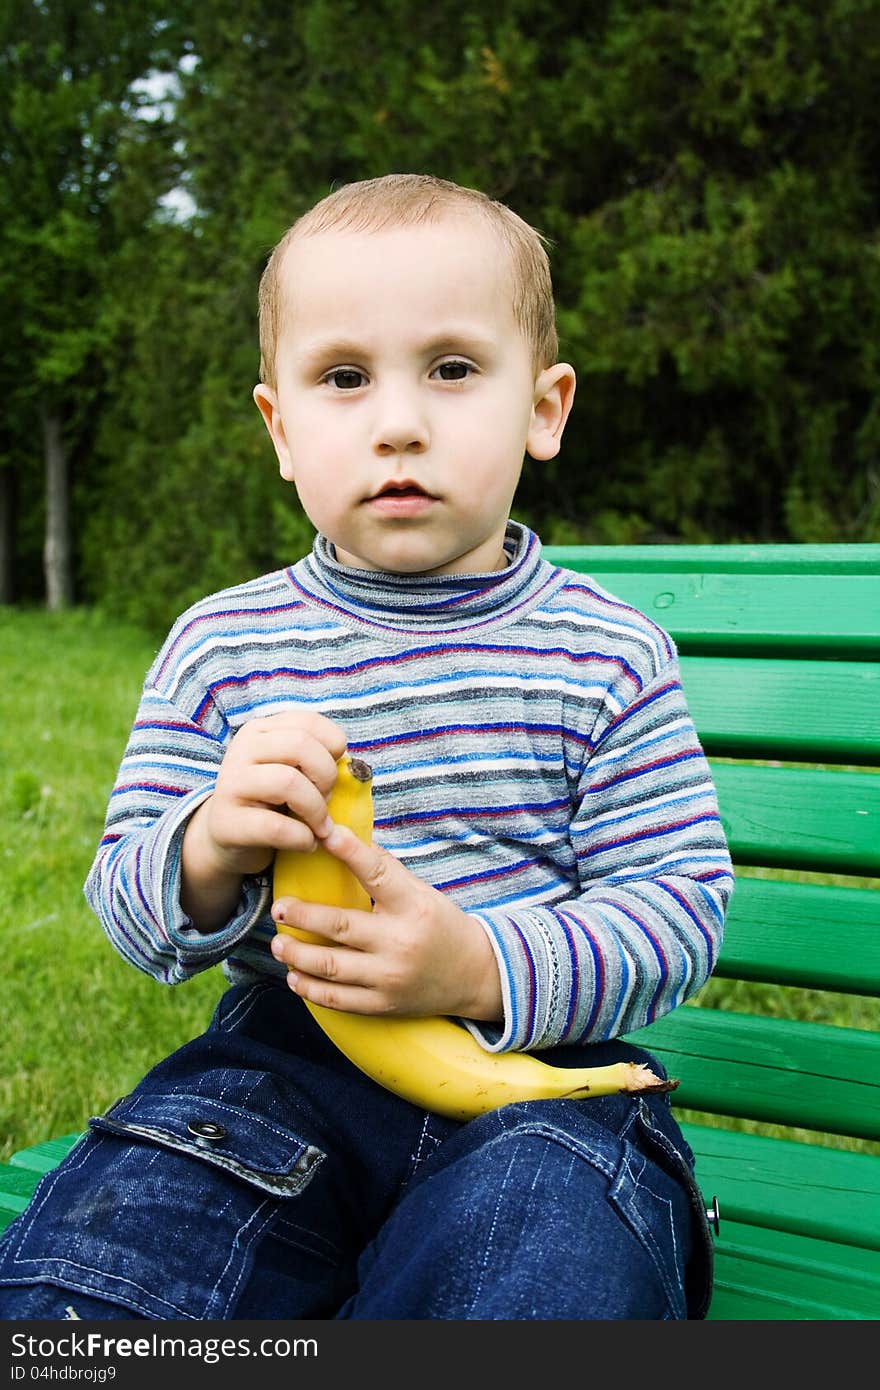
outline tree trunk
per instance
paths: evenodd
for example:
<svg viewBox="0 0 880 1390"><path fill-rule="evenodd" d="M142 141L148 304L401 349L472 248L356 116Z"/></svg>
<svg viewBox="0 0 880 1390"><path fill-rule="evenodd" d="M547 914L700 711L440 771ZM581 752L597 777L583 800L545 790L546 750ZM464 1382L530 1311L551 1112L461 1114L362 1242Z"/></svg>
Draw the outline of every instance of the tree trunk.
<svg viewBox="0 0 880 1390"><path fill-rule="evenodd" d="M15 475L11 466L0 467L0 605L8 605L13 603L15 487Z"/></svg>
<svg viewBox="0 0 880 1390"><path fill-rule="evenodd" d="M68 457L63 438L60 416L46 409L43 413L43 428L46 492L46 518L44 548L44 573L47 608L52 611L68 608L73 601L70 524L70 493Z"/></svg>

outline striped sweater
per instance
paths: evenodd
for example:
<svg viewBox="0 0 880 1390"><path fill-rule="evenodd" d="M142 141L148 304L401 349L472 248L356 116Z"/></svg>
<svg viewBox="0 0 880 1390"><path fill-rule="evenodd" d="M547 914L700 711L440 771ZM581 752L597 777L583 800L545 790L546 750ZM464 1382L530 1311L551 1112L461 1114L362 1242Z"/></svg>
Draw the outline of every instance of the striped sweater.
<svg viewBox="0 0 880 1390"><path fill-rule="evenodd" d="M711 776L683 696L673 642L654 622L587 579L545 561L534 533L512 521L507 531L508 568L485 575L408 576L342 567L324 537L296 564L197 602L176 621L148 674L84 892L113 944L131 963L160 980L175 983L220 962L231 982L284 971L272 956L269 875L246 879L235 913L223 928L207 935L195 930L179 904L180 847L188 818L211 792L225 748L243 721L292 708L315 708L345 728L350 751L372 764L376 841L479 921L492 943L503 985L503 1023L467 1025L487 1050L541 1049L561 1043L613 1038L668 1012L706 982L717 956L733 876Z"/></svg>

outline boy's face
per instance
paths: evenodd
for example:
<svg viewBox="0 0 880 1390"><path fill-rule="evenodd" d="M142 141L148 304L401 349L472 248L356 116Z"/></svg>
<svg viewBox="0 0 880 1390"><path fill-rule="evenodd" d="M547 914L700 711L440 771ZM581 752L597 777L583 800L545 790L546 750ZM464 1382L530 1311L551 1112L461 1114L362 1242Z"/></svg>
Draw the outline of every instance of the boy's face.
<svg viewBox="0 0 880 1390"><path fill-rule="evenodd" d="M277 391L259 385L253 394L273 439L284 479L294 482L303 508L315 527L332 541L342 564L405 573L485 572L504 565L503 536L526 450L540 460L556 455L575 387L572 369L560 363L535 376L529 346L514 318L509 258L493 230L471 214L420 225L363 232L339 230L293 240L283 263L285 306L276 359Z"/></svg>

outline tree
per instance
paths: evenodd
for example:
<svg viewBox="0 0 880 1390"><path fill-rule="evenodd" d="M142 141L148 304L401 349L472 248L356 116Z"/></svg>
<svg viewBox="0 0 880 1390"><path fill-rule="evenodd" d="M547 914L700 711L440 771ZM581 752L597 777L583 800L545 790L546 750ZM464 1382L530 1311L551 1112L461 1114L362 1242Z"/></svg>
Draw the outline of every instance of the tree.
<svg viewBox="0 0 880 1390"><path fill-rule="evenodd" d="M5 551L13 529L9 518L17 496L28 510L42 509L45 519L43 558L46 601L54 609L72 602L74 577L70 476L71 462L87 448L102 387L100 356L106 333L102 307L114 251L144 213L143 180L148 174L150 207L173 175L163 118L149 122L137 118L149 98L132 86L173 48L173 34L161 19L162 5L129 6L121 0L4 0L0 7L0 85L5 95L0 156L0 306L7 329L2 355L3 395L17 429L0 462L6 528L1 532ZM0 564L9 590L13 566L7 550ZM43 487L37 485L37 450L43 458Z"/></svg>
<svg viewBox="0 0 880 1390"><path fill-rule="evenodd" d="M567 220L562 327L581 370L579 429L598 470L610 463L610 480L583 491L590 504L555 493L560 511L575 530L614 539L860 540L880 536L880 380L876 347L880 318L880 262L876 254L880 200L880 135L870 97L880 59L880 9L875 0L841 0L821 6L771 5L761 0L709 0L699 6L677 3L611 7L603 33L582 55L579 85L590 94L592 142L605 149L611 171L596 205Z"/></svg>

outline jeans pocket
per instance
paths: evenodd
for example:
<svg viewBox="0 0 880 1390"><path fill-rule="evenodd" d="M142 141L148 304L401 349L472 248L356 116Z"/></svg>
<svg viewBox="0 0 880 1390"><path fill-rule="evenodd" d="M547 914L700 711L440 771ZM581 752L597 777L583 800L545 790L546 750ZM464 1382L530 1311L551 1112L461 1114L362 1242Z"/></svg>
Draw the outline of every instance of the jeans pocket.
<svg viewBox="0 0 880 1390"><path fill-rule="evenodd" d="M113 1105L105 1114L90 1120L90 1129L145 1140L231 1174L253 1188L278 1197L294 1196L302 1190L325 1155L274 1119L231 1102L200 1093L151 1094L137 1092Z"/></svg>
<svg viewBox="0 0 880 1390"><path fill-rule="evenodd" d="M149 1319L222 1319L230 1317L253 1266L256 1249L315 1175L325 1155L282 1122L273 1106L255 1110L225 1085L221 1094L136 1091L90 1122L89 1131L56 1170L46 1176L10 1236L1 1271L6 1283L47 1283L99 1297Z"/></svg>

